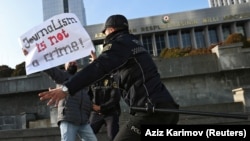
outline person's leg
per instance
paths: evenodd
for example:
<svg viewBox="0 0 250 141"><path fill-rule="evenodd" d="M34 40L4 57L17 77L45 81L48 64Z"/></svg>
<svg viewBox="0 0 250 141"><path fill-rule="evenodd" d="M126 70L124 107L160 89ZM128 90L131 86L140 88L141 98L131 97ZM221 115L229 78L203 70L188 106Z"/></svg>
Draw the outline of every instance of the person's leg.
<svg viewBox="0 0 250 141"><path fill-rule="evenodd" d="M79 128L78 133L79 138L80 136L81 141L97 141L97 138L90 125L91 124L86 123L88 124L82 124Z"/></svg>
<svg viewBox="0 0 250 141"><path fill-rule="evenodd" d="M113 141L140 141L140 135L141 133L140 128L140 124L138 123L141 123L139 118L135 118L134 116L130 116L129 122L128 120L123 126L122 124L122 126L119 130L119 131L115 137Z"/></svg>
<svg viewBox="0 0 250 141"><path fill-rule="evenodd" d="M159 120L162 121L162 124L166 124L175 125L178 123L179 119L179 114L177 113L171 113L167 114L162 114L158 115Z"/></svg>
<svg viewBox="0 0 250 141"><path fill-rule="evenodd" d="M60 128L61 137L61 141L75 141L77 133L78 127L73 124L70 124L72 123L66 121L62 121L59 126Z"/></svg>
<svg viewBox="0 0 250 141"><path fill-rule="evenodd" d="M131 115L129 120L119 131L114 140L115 141L137 141L141 139L141 130L140 128L142 124L153 124L158 125L156 124L163 125L161 124L175 125L178 121L179 115L174 113L164 114L158 113L160 114L151 114L143 113L139 113L135 115L136 116Z"/></svg>
<svg viewBox="0 0 250 141"><path fill-rule="evenodd" d="M115 114L105 117L106 126L107 130L107 135L109 139L109 140L113 140L118 132L119 130L119 116L118 114Z"/></svg>
<svg viewBox="0 0 250 141"><path fill-rule="evenodd" d="M95 134L97 134L101 128L102 126L105 122L102 115L97 114L99 113L93 112L92 112L90 116L90 124Z"/></svg>

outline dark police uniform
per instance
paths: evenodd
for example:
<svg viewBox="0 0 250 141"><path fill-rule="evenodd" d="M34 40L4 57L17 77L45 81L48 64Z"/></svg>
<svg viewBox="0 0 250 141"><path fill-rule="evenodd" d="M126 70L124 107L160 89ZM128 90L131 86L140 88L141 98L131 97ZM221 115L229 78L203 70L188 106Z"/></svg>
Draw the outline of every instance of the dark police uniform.
<svg viewBox="0 0 250 141"><path fill-rule="evenodd" d="M114 139L119 130L119 118L121 111L120 104L120 100L121 94L120 96L120 91L118 88L117 83L114 78L114 75L108 75L108 76L92 85L89 94L93 103L99 106L100 106L100 111L93 111L91 112L90 121L91 126L94 132L94 133L98 133L102 126L105 125L107 130L107 134L108 138L110 141Z"/></svg>
<svg viewBox="0 0 250 141"><path fill-rule="evenodd" d="M105 28L112 27L118 29L105 37L103 52L89 65L78 73L67 82L65 84L71 94L103 78L105 75L115 71L118 72L119 78L118 87L123 90L121 95L128 106L139 107L144 108L149 105L155 108L179 109L179 107L161 80L158 70L151 56L143 46L141 45L139 40L133 35L129 33L127 19L121 15L112 15L107 20L105 24ZM177 124L179 117L179 113L168 113L162 114L149 112L149 113L134 111L126 124L120 129L114 140L117 141L136 141L140 140L140 126L143 124Z"/></svg>

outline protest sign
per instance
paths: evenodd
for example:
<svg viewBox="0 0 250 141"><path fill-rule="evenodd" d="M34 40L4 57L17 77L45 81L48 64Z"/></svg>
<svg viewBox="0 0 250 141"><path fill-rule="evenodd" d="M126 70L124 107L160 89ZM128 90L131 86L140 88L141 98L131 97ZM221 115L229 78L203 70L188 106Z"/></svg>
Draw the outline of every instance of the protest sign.
<svg viewBox="0 0 250 141"><path fill-rule="evenodd" d="M52 17L41 24L33 28L21 36L19 39L20 44L23 50L24 50L28 53L25 59L26 75L30 74L51 68L65 63L71 61L79 59L90 55L91 50L95 51L92 41L89 35L81 24L79 20L75 14L71 13L64 13Z"/></svg>

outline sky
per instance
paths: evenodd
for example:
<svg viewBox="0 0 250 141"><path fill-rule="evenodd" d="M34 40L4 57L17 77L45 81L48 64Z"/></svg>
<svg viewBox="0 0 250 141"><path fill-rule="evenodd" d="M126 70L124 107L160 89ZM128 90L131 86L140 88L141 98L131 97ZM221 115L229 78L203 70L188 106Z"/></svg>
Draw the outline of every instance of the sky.
<svg viewBox="0 0 250 141"><path fill-rule="evenodd" d="M1 0L0 11L0 65L6 65L14 69L15 69L15 66L25 61L25 58L22 52L18 39L21 35L25 33L34 27L43 23L42 0ZM125 0L122 1L118 0L83 0L86 14L87 25L99 24L104 23L109 16L115 14L122 14L127 17L128 20L131 19L167 14L180 12L189 11L200 9L209 8L208 0Z"/></svg>

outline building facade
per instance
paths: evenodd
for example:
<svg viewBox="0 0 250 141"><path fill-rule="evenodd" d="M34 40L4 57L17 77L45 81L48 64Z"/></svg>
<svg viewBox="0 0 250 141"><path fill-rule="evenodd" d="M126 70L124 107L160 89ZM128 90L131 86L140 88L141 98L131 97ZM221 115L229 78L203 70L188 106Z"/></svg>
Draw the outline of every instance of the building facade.
<svg viewBox="0 0 250 141"><path fill-rule="evenodd" d="M176 101L180 104L181 108L189 107L193 110L201 105L208 109L206 103L210 107L214 103L212 111L216 110L225 112L227 110L233 113L245 112L241 105L238 105L240 98L237 99L237 110L227 106L235 103L234 95L232 95L232 90L247 89L240 94L247 94L244 104L248 114L250 110L250 86L250 65L249 61L250 55L250 48L241 48L242 45L232 46L218 48L218 54L210 54L175 58L171 59L154 58L163 82L166 85ZM129 19L130 31L137 36L152 55L157 56L160 50L165 47L170 48L181 47L183 48L191 46L197 48L205 47L225 40L226 36L231 33L238 32L250 39L250 10L249 12L250 3L188 11L135 19ZM32 75L9 78L2 78L0 81L0 109L6 109L0 111L0 130L20 129L21 127L28 128L26 123L35 120L39 122L43 119L50 119L50 109L45 102L41 102L37 96L37 94L43 91L47 91L48 87L55 87L56 85L48 76L42 73L37 73ZM85 27L97 49L101 49L104 37L101 31L104 25L102 24L90 25ZM183 121L190 125L190 121L196 124L208 124L204 122L212 120L211 119L197 118L189 119L185 117ZM10 135L5 132L0 133L0 140L10 139ZM224 119L220 120L217 117L215 124L223 124L229 121ZM23 134L27 140L27 135L34 137L32 133L28 134ZM217 106L223 105L227 107L222 109ZM121 118L126 120L127 116L121 116ZM13 135L19 135L15 130ZM10 106L7 106L11 103L15 103ZM13 136L15 141L17 136ZM129 111L122 110L124 113ZM36 137L41 139L41 136ZM52 135L45 135L48 137Z"/></svg>
<svg viewBox="0 0 250 141"><path fill-rule="evenodd" d="M76 14L76 15L79 19L80 20L82 25L85 26L86 24L86 17L84 5L83 0L44 0L42 1L43 7L43 20L46 20L55 15L63 13L72 13Z"/></svg>
<svg viewBox="0 0 250 141"><path fill-rule="evenodd" d="M223 42L227 38L229 34L234 33L241 33L250 40L250 3L246 3L244 4L232 5L228 6L209 8L201 9L197 10L174 13L148 17L135 19L129 19L129 26L130 32L136 35L140 40L148 51L152 56L158 56L163 48L185 48L189 47L196 48L205 48L211 45ZM98 24L94 25L90 25L85 27L91 38L95 46L96 46L97 52L101 51L104 35L100 32L103 28L104 24Z"/></svg>
<svg viewBox="0 0 250 141"><path fill-rule="evenodd" d="M226 6L230 5L241 4L247 3L250 1L248 0L208 0L209 4L209 7L215 7Z"/></svg>
<svg viewBox="0 0 250 141"><path fill-rule="evenodd" d="M78 17L80 21L83 26L86 26L87 22L86 21L86 17L84 5L83 0L44 0L42 1L43 7L43 20L46 20L55 15L63 13L73 13ZM88 64L88 58L83 58L85 59L81 59L77 60L78 63L80 67L85 65Z"/></svg>

